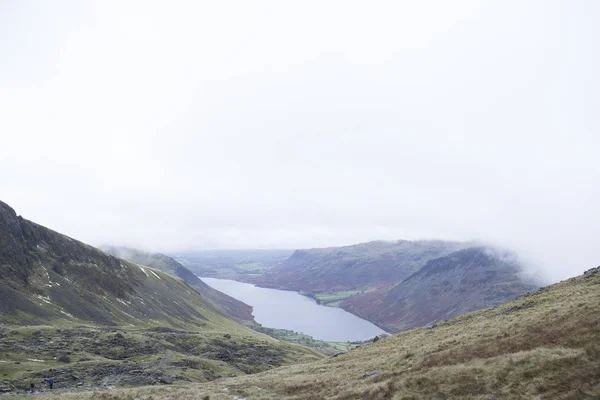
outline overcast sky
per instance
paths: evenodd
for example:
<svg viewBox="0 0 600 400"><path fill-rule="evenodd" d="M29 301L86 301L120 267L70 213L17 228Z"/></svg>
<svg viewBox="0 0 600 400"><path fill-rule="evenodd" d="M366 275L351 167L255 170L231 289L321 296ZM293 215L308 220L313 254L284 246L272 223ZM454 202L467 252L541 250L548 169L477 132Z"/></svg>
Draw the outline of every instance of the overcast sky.
<svg viewBox="0 0 600 400"><path fill-rule="evenodd" d="M534 1L188 1L0 1L0 198L27 218L92 244L126 244L159 251L219 248L296 248L351 244L369 240L433 238L486 241L518 250L535 268L543 268L550 281L573 276L600 263L600 1Z"/></svg>

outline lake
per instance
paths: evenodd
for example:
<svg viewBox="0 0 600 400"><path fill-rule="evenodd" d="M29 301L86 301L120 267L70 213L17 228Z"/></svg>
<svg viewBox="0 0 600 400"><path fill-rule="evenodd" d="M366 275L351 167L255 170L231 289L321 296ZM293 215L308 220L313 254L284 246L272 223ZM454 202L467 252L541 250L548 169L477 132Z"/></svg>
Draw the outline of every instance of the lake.
<svg viewBox="0 0 600 400"><path fill-rule="evenodd" d="M318 305L314 299L301 295L296 292L258 287L254 285L230 280L200 277L202 280L212 287L253 307L253 314L256 321L266 327L285 329L309 335L318 340L343 342L368 340L385 332L375 325L340 308Z"/></svg>

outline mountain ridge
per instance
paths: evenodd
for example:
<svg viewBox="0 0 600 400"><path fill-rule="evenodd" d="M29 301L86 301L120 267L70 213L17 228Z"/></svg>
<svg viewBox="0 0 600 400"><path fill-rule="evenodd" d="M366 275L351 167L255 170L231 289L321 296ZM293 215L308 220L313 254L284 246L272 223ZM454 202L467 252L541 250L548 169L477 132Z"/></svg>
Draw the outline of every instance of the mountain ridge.
<svg viewBox="0 0 600 400"><path fill-rule="evenodd" d="M400 240L391 242L375 241L347 246L296 250L288 259L278 266L270 269L262 276L255 279L255 283L266 286L310 292L321 291L356 290L371 286L384 286L404 279L416 271L430 259L444 255L466 246L466 244L455 242L446 242L437 240L425 241L414 241Z"/></svg>
<svg viewBox="0 0 600 400"><path fill-rule="evenodd" d="M522 277L521 266L515 261L510 259L510 252L492 252L489 248L480 246L461 249L446 256L428 261L424 266L405 280L386 290L352 296L342 301L341 307L392 331L397 332L428 325L457 316L464 313L504 303L539 288L538 284Z"/></svg>
<svg viewBox="0 0 600 400"><path fill-rule="evenodd" d="M137 264L152 267L180 278L197 291L204 298L223 314L239 322L251 325L255 325L256 323L252 314L252 307L242 302L216 290L209 286L191 271L173 258L163 253L151 252L147 252L132 248L116 246L101 246L102 250L108 253Z"/></svg>

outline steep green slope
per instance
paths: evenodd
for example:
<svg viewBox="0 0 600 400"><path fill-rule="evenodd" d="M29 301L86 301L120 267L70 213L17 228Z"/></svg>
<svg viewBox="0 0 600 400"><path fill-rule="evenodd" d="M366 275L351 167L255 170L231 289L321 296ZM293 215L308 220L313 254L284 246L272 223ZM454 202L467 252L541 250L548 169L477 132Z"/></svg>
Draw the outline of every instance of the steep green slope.
<svg viewBox="0 0 600 400"><path fill-rule="evenodd" d="M430 261L418 271L404 281L390 289L352 296L342 302L341 307L376 323L390 331L397 332L431 324L471 311L501 304L540 287L524 279L519 265L510 259L510 254L480 247L464 249Z"/></svg>
<svg viewBox="0 0 600 400"><path fill-rule="evenodd" d="M175 391L149 388L112 392L113 399L139 398L194 399L230 400L236 396L254 400L279 399L309 400L318 399L346 400L355 399L383 400L448 399L496 399L509 400L516 399L561 400L594 399L600 398L600 267L588 271L583 275L542 289L501 306L466 314L435 326L411 330L361 347L346 354L309 364L279 368L255 375L234 378L212 383L184 386ZM93 392L64 398L83 399L95 398Z"/></svg>
<svg viewBox="0 0 600 400"><path fill-rule="evenodd" d="M205 300L225 315L239 322L247 323L253 326L255 322L252 314L252 307L244 303L214 289L206 284L187 268L172 258L164 254L158 253L150 253L130 248L111 246L105 246L101 249L120 258L121 258L137 264L152 267L180 278L200 293Z"/></svg>
<svg viewBox="0 0 600 400"><path fill-rule="evenodd" d="M150 326L163 325L182 328L223 326L232 323L219 313L188 285L180 279L156 270L139 266L114 257L92 247L17 216L8 205L0 202L0 300L0 322L34 324L63 321L68 322L85 322L105 325L136 326Z"/></svg>

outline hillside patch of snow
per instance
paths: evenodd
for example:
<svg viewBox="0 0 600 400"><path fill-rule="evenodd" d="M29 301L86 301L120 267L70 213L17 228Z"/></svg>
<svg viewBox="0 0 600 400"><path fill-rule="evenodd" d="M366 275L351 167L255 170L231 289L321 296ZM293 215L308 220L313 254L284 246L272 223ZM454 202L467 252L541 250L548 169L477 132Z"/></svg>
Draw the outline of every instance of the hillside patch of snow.
<svg viewBox="0 0 600 400"><path fill-rule="evenodd" d="M162 280L154 271L150 270L150 271L154 276L160 280Z"/></svg>

